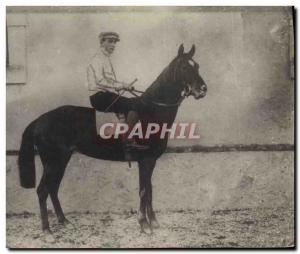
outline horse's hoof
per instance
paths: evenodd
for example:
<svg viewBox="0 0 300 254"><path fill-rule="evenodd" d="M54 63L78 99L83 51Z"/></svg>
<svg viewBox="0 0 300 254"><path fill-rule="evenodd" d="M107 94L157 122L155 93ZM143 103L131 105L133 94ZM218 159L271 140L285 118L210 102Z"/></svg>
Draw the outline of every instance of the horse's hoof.
<svg viewBox="0 0 300 254"><path fill-rule="evenodd" d="M158 224L157 220L152 220L150 223L151 227L154 229L156 229L160 227L159 222Z"/></svg>
<svg viewBox="0 0 300 254"><path fill-rule="evenodd" d="M42 238L45 242L50 243L56 242L55 241L55 237L54 239L53 233L49 228L45 228L44 230L43 228L43 233Z"/></svg>
<svg viewBox="0 0 300 254"><path fill-rule="evenodd" d="M63 225L66 227L64 228L71 229L75 229L75 227L69 220L65 219L63 223Z"/></svg>
<svg viewBox="0 0 300 254"><path fill-rule="evenodd" d="M153 233L152 229L146 220L141 222L140 223L141 229L141 233L146 233L144 234L151 235Z"/></svg>
<svg viewBox="0 0 300 254"><path fill-rule="evenodd" d="M141 233L144 234L148 235L152 235L153 233L152 229L149 227L144 227L146 228L141 228Z"/></svg>
<svg viewBox="0 0 300 254"><path fill-rule="evenodd" d="M61 218L58 222L59 224L65 226L66 227L70 227L74 225L67 219L65 218L62 219Z"/></svg>
<svg viewBox="0 0 300 254"><path fill-rule="evenodd" d="M46 235L50 234L51 236L52 232L50 229L51 228L44 228L43 231L44 234Z"/></svg>
<svg viewBox="0 0 300 254"><path fill-rule="evenodd" d="M52 233L49 234L48 232L47 234L45 234L44 238L45 242L52 243L54 243L56 240Z"/></svg>
<svg viewBox="0 0 300 254"><path fill-rule="evenodd" d="M59 224L67 225L70 224L70 221L65 218L59 220Z"/></svg>

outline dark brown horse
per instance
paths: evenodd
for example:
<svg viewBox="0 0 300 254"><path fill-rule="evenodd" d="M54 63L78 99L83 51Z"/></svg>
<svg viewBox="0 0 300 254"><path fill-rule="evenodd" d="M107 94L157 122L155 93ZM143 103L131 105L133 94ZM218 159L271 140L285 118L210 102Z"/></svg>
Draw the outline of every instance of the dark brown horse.
<svg viewBox="0 0 300 254"><path fill-rule="evenodd" d="M35 188L35 175L34 152L36 148L41 159L44 170L40 183L37 189L43 230L50 232L47 209L47 199L50 195L59 223L68 223L62 210L58 197L58 190L66 167L74 151L84 154L93 158L116 161L124 161L124 153L120 139L102 140L97 134L95 120L95 111L91 108L72 106L63 106L44 114L29 124L23 134L19 157L19 169L21 186L25 188ZM141 97L136 98L140 106L139 118L144 128L149 122L161 124L166 123L171 126L175 119L180 104L184 97L192 94L196 100L205 96L207 88L198 71L199 66L192 58L195 52L194 44L188 53L184 53L183 45L180 45L177 55L145 92ZM157 160L164 152L167 146L168 137L161 139L156 138L139 141L148 143L149 149L134 154L133 159L138 162L139 170L139 183L140 207L138 213L138 221L143 232L151 232L153 228L159 227L152 205L152 189L151 178Z"/></svg>

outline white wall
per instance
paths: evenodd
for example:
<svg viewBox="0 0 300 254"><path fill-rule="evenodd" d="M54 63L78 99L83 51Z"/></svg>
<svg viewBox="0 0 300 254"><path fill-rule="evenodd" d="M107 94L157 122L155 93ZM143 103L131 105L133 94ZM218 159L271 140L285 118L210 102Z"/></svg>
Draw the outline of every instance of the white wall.
<svg viewBox="0 0 300 254"><path fill-rule="evenodd" d="M252 11L225 11L191 12L183 11L171 12L167 10L156 12L139 11L133 12L124 11L110 12L42 12L8 13L7 20L12 20L24 14L27 21L27 62L28 80L25 86L7 86L7 149L18 149L21 135L26 125L42 113L64 104L89 105L85 84L86 80L86 67L90 59L98 47L98 32L109 30L116 31L120 34L121 39L114 57L115 67L119 80L130 81L138 77L137 88L144 89L151 83L176 54L179 45L183 42L188 51L193 43L197 46L194 59L200 64L200 73L208 86L208 95L198 102L191 98L185 101L179 111L177 121L196 121L202 138L197 141L184 141L185 144L199 143L203 145L225 144L276 143L293 143L293 85L290 75L290 45L289 14L286 9L271 11Z"/></svg>

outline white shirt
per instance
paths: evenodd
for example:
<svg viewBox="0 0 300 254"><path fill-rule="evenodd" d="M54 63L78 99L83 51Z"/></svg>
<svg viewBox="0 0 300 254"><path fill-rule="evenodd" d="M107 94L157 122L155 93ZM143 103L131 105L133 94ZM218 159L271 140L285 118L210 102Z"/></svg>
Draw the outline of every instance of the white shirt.
<svg viewBox="0 0 300 254"><path fill-rule="evenodd" d="M100 91L105 91L115 92L117 91L113 88L118 88L122 86L122 84L116 80L116 76L111 62L110 55L110 54L106 52L103 48L99 48L101 49L95 54L87 68L87 74L88 88L89 94L90 96Z"/></svg>

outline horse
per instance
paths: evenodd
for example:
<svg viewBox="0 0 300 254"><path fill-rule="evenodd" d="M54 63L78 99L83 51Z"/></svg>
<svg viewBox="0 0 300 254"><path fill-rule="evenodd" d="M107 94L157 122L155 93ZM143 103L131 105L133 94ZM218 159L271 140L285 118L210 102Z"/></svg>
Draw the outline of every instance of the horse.
<svg viewBox="0 0 300 254"><path fill-rule="evenodd" d="M20 183L23 188L35 188L36 183L34 155L36 150L40 157L43 168L43 173L37 190L43 232L51 233L48 220L47 199L50 194L58 222L65 225L69 223L64 214L58 196L58 190L67 165L72 155L76 151L87 156L99 159L125 162L125 158L121 139L106 141L100 138L96 130L95 108L66 105L57 108L42 115L28 125L23 133L18 159ZM175 119L179 107L184 98L191 95L197 100L204 97L207 91L207 85L199 74L199 65L193 58L195 51L195 44L186 54L182 43L178 49L177 55L142 95L137 98L147 111L139 111L139 119L144 127L150 122L159 124L166 123L170 127ZM157 160L166 150L168 139L167 135L163 138L146 140L149 149L133 153L133 161L138 162L139 172L139 193L140 201L137 218L142 232L148 233L159 226L152 204L152 188L151 177Z"/></svg>

